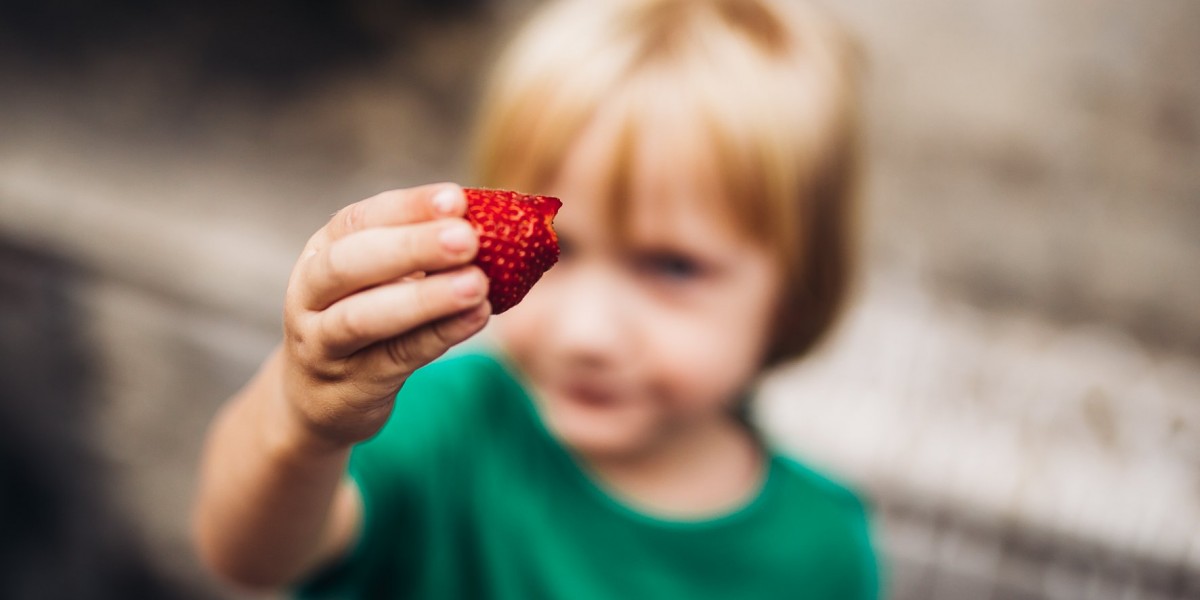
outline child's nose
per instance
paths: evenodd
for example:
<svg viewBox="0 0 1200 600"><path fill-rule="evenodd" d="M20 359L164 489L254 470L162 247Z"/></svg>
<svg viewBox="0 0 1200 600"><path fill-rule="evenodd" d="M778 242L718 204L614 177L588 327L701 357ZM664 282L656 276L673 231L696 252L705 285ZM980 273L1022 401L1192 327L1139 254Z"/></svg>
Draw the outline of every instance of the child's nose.
<svg viewBox="0 0 1200 600"><path fill-rule="evenodd" d="M570 284L564 287L561 304L556 310L558 321L554 335L556 348L572 359L590 362L610 362L622 355L624 340L628 339L625 324L625 309L619 282L600 273L580 272Z"/></svg>

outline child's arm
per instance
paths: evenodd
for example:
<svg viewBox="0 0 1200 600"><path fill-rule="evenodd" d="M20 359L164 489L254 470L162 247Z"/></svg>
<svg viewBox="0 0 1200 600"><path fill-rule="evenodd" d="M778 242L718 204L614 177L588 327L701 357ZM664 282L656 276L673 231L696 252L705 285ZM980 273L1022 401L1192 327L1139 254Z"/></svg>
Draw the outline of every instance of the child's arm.
<svg viewBox="0 0 1200 600"><path fill-rule="evenodd" d="M285 301L284 340L251 381L221 411L210 430L203 457L193 525L201 558L221 576L251 587L273 587L290 583L346 552L357 534L362 509L354 487L343 479L350 447L378 432L390 414L395 393L413 371L480 330L487 321L486 277L470 264L479 243L476 234L462 218L466 204L459 187L442 185L387 192L343 209L309 241L292 274Z"/></svg>

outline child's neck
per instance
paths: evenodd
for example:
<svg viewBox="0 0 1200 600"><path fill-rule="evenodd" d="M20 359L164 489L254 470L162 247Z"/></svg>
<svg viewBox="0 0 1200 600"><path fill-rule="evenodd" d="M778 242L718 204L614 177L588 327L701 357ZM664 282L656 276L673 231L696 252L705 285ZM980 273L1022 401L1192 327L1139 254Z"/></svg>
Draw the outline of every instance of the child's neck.
<svg viewBox="0 0 1200 600"><path fill-rule="evenodd" d="M676 432L642 452L624 456L582 457L594 474L609 490L639 509L656 516L683 520L710 518L734 511L754 498L760 490L765 472L765 458L761 447L745 426L733 418L721 417Z"/></svg>

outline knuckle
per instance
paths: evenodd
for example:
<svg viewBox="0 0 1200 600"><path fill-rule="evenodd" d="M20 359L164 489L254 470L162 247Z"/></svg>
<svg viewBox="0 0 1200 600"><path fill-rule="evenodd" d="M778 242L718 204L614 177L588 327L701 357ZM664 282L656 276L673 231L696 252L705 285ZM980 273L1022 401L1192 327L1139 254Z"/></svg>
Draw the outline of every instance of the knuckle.
<svg viewBox="0 0 1200 600"><path fill-rule="evenodd" d="M290 346L297 346L306 342L308 338L307 330L310 328L306 318L307 314L303 311L285 307L283 318L284 340Z"/></svg>
<svg viewBox="0 0 1200 600"><path fill-rule="evenodd" d="M390 189L382 192L377 195L378 200L384 203L391 203L402 202L407 196L406 190L400 189Z"/></svg>
<svg viewBox="0 0 1200 600"><path fill-rule="evenodd" d="M342 310L337 313L339 315L333 320L337 331L331 332L330 338L335 339L362 340L369 336L369 328L365 322L361 312L356 311Z"/></svg>
<svg viewBox="0 0 1200 600"><path fill-rule="evenodd" d="M330 338L327 329L327 319L320 314L306 314L295 317L285 324L284 339L287 350L301 369L315 380L328 382L341 379L345 375L340 361L334 357L329 345Z"/></svg>
<svg viewBox="0 0 1200 600"><path fill-rule="evenodd" d="M345 207L338 212L338 217L343 232L354 232L361 228L365 222L366 202L358 202Z"/></svg>
<svg viewBox="0 0 1200 600"><path fill-rule="evenodd" d="M384 345L389 359L394 366L404 371L414 371L418 363L412 344L412 336L401 336L391 340Z"/></svg>
<svg viewBox="0 0 1200 600"><path fill-rule="evenodd" d="M383 199L386 204L409 202L408 201L410 195L408 190L388 190L383 193Z"/></svg>
<svg viewBox="0 0 1200 600"><path fill-rule="evenodd" d="M393 362L405 372L411 372L441 355L448 346L442 339L440 335L434 333L432 326L396 339L389 343L389 356Z"/></svg>
<svg viewBox="0 0 1200 600"><path fill-rule="evenodd" d="M427 227L422 229L406 232L403 238L402 247L405 254L410 260L419 261L431 253L429 249L434 247L435 237L429 234L429 228Z"/></svg>
<svg viewBox="0 0 1200 600"><path fill-rule="evenodd" d="M390 207L404 203L407 199L407 195L403 189L390 189L378 193L361 204L372 204L377 206L384 212L390 212Z"/></svg>
<svg viewBox="0 0 1200 600"><path fill-rule="evenodd" d="M339 245L335 245L330 247L327 251L323 253L323 268L328 283L331 287L340 288L348 279L350 274L344 260L341 257L341 253L338 251Z"/></svg>
<svg viewBox="0 0 1200 600"><path fill-rule="evenodd" d="M437 297L442 286L438 285L439 279L428 278L413 282L413 305L414 313L422 323L437 315L439 303Z"/></svg>
<svg viewBox="0 0 1200 600"><path fill-rule="evenodd" d="M320 379L330 379L330 374L326 364L326 358L318 343L314 341L313 337L298 331L291 330L287 332L286 337L288 351L304 372L309 373Z"/></svg>
<svg viewBox="0 0 1200 600"><path fill-rule="evenodd" d="M306 241L300 256L302 260L315 254L324 245L329 235L329 223L312 233Z"/></svg>
<svg viewBox="0 0 1200 600"><path fill-rule="evenodd" d="M333 360L326 357L323 349L314 344L310 344L305 352L307 358L302 363L304 371L311 381L325 384L345 381L349 377L343 361Z"/></svg>
<svg viewBox="0 0 1200 600"><path fill-rule="evenodd" d="M439 321L428 328L428 338L431 346L435 348L448 348L453 342L453 336L447 330L449 324L445 321Z"/></svg>

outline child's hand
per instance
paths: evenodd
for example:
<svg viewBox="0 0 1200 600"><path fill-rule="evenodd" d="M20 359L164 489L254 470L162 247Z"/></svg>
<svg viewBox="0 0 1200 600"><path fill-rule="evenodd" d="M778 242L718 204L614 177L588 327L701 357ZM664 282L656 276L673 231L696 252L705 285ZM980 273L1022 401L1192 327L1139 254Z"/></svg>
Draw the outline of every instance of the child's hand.
<svg viewBox="0 0 1200 600"><path fill-rule="evenodd" d="M343 447L370 437L382 426L390 412L394 394L411 373L480 330L488 321L487 280L478 267L469 265L478 248L478 236L464 218L465 202L461 188L446 184L386 192L344 208L309 240L291 275L285 302L282 390L302 431L334 447Z"/></svg>

